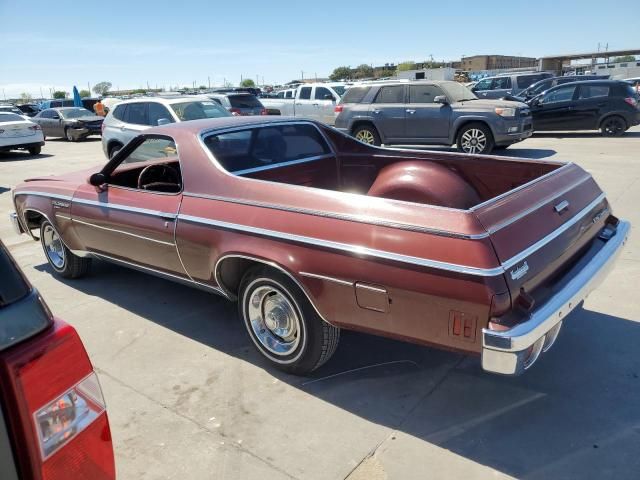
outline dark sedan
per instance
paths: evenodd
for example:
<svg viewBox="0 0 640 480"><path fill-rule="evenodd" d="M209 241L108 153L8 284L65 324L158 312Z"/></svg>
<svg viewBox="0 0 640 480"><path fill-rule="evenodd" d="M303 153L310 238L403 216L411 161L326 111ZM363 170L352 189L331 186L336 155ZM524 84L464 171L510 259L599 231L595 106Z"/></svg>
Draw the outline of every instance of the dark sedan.
<svg viewBox="0 0 640 480"><path fill-rule="evenodd" d="M85 108L77 107L63 107L57 108L44 109L31 120L40 125L45 136L56 137L63 137L70 141L78 141L83 139L90 135L101 135L102 123L104 118L96 115Z"/></svg>
<svg viewBox="0 0 640 480"><path fill-rule="evenodd" d="M529 103L533 120L534 131L601 130L603 136L619 136L632 126L640 124L640 108L637 94L631 85L622 81L601 80L576 82L557 86L534 98Z"/></svg>

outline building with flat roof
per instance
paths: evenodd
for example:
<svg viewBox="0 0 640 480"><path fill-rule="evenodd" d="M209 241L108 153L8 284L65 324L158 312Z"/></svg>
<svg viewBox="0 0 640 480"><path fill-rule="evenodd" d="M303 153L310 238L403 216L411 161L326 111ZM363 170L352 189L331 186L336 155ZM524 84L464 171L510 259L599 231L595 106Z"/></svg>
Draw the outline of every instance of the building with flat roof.
<svg viewBox="0 0 640 480"><path fill-rule="evenodd" d="M536 58L530 57L495 55L474 55L476 56L464 57L461 59L459 68L465 71L488 71L518 68L532 68L537 67L538 63Z"/></svg>

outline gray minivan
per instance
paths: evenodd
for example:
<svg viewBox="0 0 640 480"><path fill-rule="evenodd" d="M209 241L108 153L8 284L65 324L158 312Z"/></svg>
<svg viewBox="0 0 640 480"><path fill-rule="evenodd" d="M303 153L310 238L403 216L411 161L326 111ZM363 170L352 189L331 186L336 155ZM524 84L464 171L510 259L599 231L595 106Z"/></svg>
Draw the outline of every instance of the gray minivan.
<svg viewBox="0 0 640 480"><path fill-rule="evenodd" d="M517 73L503 74L485 78L477 82L471 89L480 99L496 99L503 98L508 95L516 96L522 91L531 85L544 79L553 77L553 74L548 72L538 72L530 73Z"/></svg>

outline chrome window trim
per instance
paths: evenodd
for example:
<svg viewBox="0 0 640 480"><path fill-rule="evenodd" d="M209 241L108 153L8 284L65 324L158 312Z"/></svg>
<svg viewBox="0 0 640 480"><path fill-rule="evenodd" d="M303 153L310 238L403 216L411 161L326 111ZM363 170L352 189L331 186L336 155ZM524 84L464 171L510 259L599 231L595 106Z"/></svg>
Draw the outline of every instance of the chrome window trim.
<svg viewBox="0 0 640 480"><path fill-rule="evenodd" d="M235 175L240 176L252 173L283 167L305 163L308 163L323 159L332 158L336 156L330 152L329 154L317 155L318 156L307 157L300 159L277 163L241 170L233 171L229 171Z"/></svg>
<svg viewBox="0 0 640 480"><path fill-rule="evenodd" d="M354 282L341 279L329 276L312 273L308 272L301 271L297 273L301 276L320 280L327 281L351 287L353 287Z"/></svg>

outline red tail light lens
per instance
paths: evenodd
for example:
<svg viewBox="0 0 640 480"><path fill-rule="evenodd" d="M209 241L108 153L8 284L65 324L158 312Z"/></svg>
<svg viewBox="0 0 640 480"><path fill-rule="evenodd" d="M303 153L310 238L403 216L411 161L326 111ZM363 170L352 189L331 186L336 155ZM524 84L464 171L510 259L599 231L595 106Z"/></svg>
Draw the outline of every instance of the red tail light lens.
<svg viewBox="0 0 640 480"><path fill-rule="evenodd" d="M341 113L343 110L343 105L336 105L334 108L334 112L337 113Z"/></svg>
<svg viewBox="0 0 640 480"><path fill-rule="evenodd" d="M638 107L638 101L636 98L630 97L626 97L624 100L625 102L634 107Z"/></svg>
<svg viewBox="0 0 640 480"><path fill-rule="evenodd" d="M260 115L268 115L268 113L267 109L263 108L260 113Z"/></svg>
<svg viewBox="0 0 640 480"><path fill-rule="evenodd" d="M115 480L115 468L110 430L101 389L83 345L75 330L60 320L56 320L52 329L33 340L14 348L1 365L3 381L8 387L3 393L10 408L18 422L16 434L22 437L16 441L17 448L22 450L16 456L21 463L21 469L31 471L30 477L45 480L79 479L104 480Z"/></svg>

